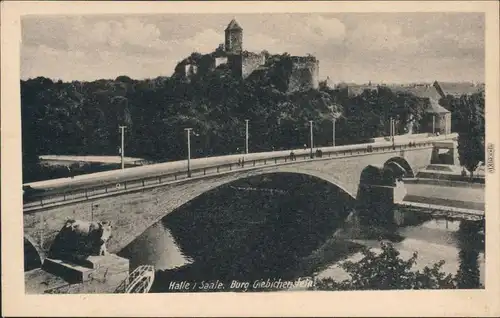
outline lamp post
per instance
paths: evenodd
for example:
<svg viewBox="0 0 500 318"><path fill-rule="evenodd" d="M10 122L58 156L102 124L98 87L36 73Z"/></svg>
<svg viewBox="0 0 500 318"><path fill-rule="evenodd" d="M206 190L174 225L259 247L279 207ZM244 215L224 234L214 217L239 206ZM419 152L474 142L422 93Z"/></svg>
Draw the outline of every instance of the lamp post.
<svg viewBox="0 0 500 318"><path fill-rule="evenodd" d="M121 158L121 168L123 171L124 167L124 128L125 130L126 126L119 126L119 128L121 132L121 146L120 150Z"/></svg>
<svg viewBox="0 0 500 318"><path fill-rule="evenodd" d="M337 118L333 117L332 122L332 147L335 147L335 142L336 138L335 133L336 135L336 119Z"/></svg>
<svg viewBox="0 0 500 318"><path fill-rule="evenodd" d="M247 118L245 121L245 134L246 132L245 146L246 154L250 153L249 152L249 131L248 127L249 121Z"/></svg>
<svg viewBox="0 0 500 318"><path fill-rule="evenodd" d="M391 138L391 139L393 147L394 149L395 143L395 118L394 120L391 116L390 121Z"/></svg>
<svg viewBox="0 0 500 318"><path fill-rule="evenodd" d="M313 121L311 120L309 121L310 125L310 157L313 158Z"/></svg>
<svg viewBox="0 0 500 318"><path fill-rule="evenodd" d="M186 131L187 135L187 142L188 156L187 163L188 177L191 177L190 164L191 149L190 148L190 136L192 129L193 128L185 128L184 130Z"/></svg>
<svg viewBox="0 0 500 318"><path fill-rule="evenodd" d="M390 137L392 140L392 133L393 135L392 126L392 117L390 117Z"/></svg>

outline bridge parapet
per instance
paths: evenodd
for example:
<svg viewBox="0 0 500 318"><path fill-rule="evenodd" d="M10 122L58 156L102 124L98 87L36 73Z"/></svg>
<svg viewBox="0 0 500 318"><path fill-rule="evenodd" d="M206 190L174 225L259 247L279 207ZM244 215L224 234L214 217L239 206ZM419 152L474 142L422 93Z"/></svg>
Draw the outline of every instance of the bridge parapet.
<svg viewBox="0 0 500 318"><path fill-rule="evenodd" d="M435 141L446 140L444 136L404 142L393 143L363 144L321 148L322 152L321 157L315 156L314 151L312 158L310 150L302 149L298 150L226 156L214 163L203 164L202 160L198 165L195 161L189 175L187 169L179 166L173 169L163 168L164 164L160 164L115 171L91 174L77 177L73 179L49 180L45 186L43 181L26 185L26 189L24 201L24 212L27 213L46 208L132 192L158 187L195 178L201 178L226 173L230 173L234 170L249 169L255 169L265 166L291 164L302 161L334 160L340 158L346 158L364 156L380 153L398 153L404 157L404 152L432 148ZM447 138L454 138L450 134Z"/></svg>

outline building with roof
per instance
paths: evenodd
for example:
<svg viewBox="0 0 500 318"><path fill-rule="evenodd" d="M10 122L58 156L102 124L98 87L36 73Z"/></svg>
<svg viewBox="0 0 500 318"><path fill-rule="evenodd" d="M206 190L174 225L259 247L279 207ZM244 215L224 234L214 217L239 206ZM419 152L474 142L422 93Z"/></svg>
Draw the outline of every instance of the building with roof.
<svg viewBox="0 0 500 318"><path fill-rule="evenodd" d="M225 48L226 52L234 54L241 54L243 45L243 30L236 20L232 19L228 25L225 30Z"/></svg>
<svg viewBox="0 0 500 318"><path fill-rule="evenodd" d="M422 132L436 133L443 134L451 134L451 112L442 106L434 99L430 99L429 107L425 111L426 114L422 120L422 124L421 128Z"/></svg>
<svg viewBox="0 0 500 318"><path fill-rule="evenodd" d="M425 114L421 124L421 132L445 134L451 134L451 112L443 106L439 104L439 100L445 97L446 95L437 81L436 81L431 85L425 85L422 90L416 90L412 93L419 97L429 99L429 107L425 110Z"/></svg>

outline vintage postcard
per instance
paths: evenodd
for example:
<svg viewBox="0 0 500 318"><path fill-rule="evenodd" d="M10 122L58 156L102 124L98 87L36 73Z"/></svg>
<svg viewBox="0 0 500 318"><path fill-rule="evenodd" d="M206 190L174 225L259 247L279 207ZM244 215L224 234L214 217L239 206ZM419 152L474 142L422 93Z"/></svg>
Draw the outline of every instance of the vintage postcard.
<svg viewBox="0 0 500 318"><path fill-rule="evenodd" d="M9 2L2 2L2 277L4 314L30 316L201 316L275 316L381 316L494 316L500 314L498 170L499 70L499 6L497 2L93 2Z"/></svg>

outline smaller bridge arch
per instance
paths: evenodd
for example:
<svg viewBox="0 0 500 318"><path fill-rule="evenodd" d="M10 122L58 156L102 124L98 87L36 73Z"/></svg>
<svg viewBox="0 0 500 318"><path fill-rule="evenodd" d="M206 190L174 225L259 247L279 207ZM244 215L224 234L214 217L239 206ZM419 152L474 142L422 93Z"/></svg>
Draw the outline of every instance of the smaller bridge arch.
<svg viewBox="0 0 500 318"><path fill-rule="evenodd" d="M383 165L384 169L388 168L392 170L399 170L397 166L398 166L404 169L404 173L403 177L410 178L416 177L415 176L414 170L406 159L398 156L399 157L393 157L387 160ZM393 164L395 163L396 165Z"/></svg>

